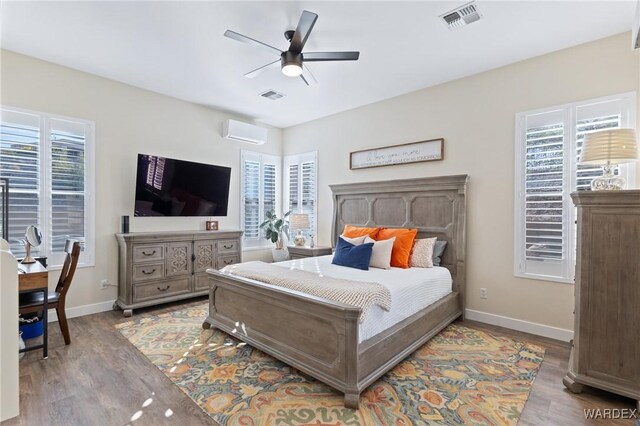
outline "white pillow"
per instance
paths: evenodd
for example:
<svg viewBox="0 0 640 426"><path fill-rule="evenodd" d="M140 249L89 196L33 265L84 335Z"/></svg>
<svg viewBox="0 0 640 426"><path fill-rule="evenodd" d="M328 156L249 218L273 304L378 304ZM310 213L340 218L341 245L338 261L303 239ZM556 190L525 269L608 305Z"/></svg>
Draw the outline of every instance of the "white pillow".
<svg viewBox="0 0 640 426"><path fill-rule="evenodd" d="M352 238L346 237L342 235L340 235L340 239L341 238L347 242L356 246L363 244L366 237L368 236L364 236Z"/></svg>
<svg viewBox="0 0 640 426"><path fill-rule="evenodd" d="M391 267L390 263L392 250L396 237L393 237L389 239L376 241L369 237L370 236L365 236L364 243L373 243L372 253L369 266L384 269L390 269Z"/></svg>
<svg viewBox="0 0 640 426"><path fill-rule="evenodd" d="M414 245L410 260L410 267L430 268L434 266L432 257L435 244L437 237L432 238L416 239Z"/></svg>

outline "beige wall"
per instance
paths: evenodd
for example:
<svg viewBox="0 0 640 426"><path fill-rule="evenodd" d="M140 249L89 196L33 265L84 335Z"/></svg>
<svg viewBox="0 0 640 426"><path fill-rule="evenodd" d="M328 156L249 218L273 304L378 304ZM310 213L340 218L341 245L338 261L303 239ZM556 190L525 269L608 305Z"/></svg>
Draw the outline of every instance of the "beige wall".
<svg viewBox="0 0 640 426"><path fill-rule="evenodd" d="M516 278L513 273L514 253L514 153L515 113L640 89L640 54L629 49L630 34L622 34L412 93L286 129L284 133L284 154L319 150L319 244L330 243L332 202L328 184L468 173L470 177L468 196L468 282L467 305L471 309L566 329L573 329L573 285ZM445 137L445 161L350 171L348 160L350 151L435 138ZM479 299L480 287L488 288L488 300Z"/></svg>
<svg viewBox="0 0 640 426"><path fill-rule="evenodd" d="M513 278L513 197L515 112L523 111L640 89L640 53L629 50L629 34L622 34L342 113L284 130L270 128L268 144L261 147L234 143L220 138L220 123L231 115L7 51L0 51L1 69L0 103L7 105L92 120L96 123L96 266L79 271L68 300L71 307L115 300L116 289L99 290L99 280L117 281L116 243L113 234L118 231L120 214L132 214L134 190L135 153L146 152L233 167L228 218L220 218L222 228L239 228L239 152L241 148L254 149L273 154L290 154L319 150L319 244L329 244L332 203L328 184L462 173L470 174L468 237L468 307L471 309L572 330L573 290L572 285ZM439 137L445 137L445 161L354 171L348 170L348 152L355 150ZM202 229L204 219L174 218L137 218L132 220L132 231L179 230ZM245 252L244 260L269 259L269 251ZM488 300L479 299L479 287L488 288ZM53 273L52 285L58 273Z"/></svg>
<svg viewBox="0 0 640 426"><path fill-rule="evenodd" d="M137 153L147 153L232 167L228 216L218 218L221 229L239 229L240 193L239 169L241 149L250 149L279 155L282 150L282 130L275 128L269 128L268 143L260 147L221 139L222 120L229 118L240 118L224 113L40 60L3 50L1 54L1 82L0 103L6 105L95 121L96 193L96 238L95 267L83 268L78 271L68 297L67 306L72 307L116 300L116 287L100 290L99 283L101 279L108 279L110 283L117 283L117 246L114 233L119 232L121 214L133 215L136 160ZM205 218L132 218L131 231L183 230L204 229ZM261 252L246 252L244 259L270 258L269 250ZM59 273L52 272L50 282L53 287Z"/></svg>

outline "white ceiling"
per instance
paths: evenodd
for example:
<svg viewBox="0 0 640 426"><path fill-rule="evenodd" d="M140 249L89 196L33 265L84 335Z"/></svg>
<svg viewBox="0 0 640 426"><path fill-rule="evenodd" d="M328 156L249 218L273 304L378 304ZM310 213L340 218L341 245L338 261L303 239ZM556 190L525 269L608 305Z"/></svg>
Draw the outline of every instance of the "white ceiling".
<svg viewBox="0 0 640 426"><path fill-rule="evenodd" d="M462 4L463 0L428 2L329 2L325 1L275 2L2 2L2 47L14 51L196 103L242 114L275 126L286 127L571 46L631 30L636 1L476 1L484 19L459 31L449 31L437 16ZM317 13L319 17L304 51L360 50L359 62L309 63L319 83L308 88L299 78L284 77L277 67L251 80L242 74L278 58L260 49L223 37L225 29L231 29L282 49L288 46L282 32L294 28L303 9ZM285 93L286 97L275 102L257 95L269 89Z"/></svg>

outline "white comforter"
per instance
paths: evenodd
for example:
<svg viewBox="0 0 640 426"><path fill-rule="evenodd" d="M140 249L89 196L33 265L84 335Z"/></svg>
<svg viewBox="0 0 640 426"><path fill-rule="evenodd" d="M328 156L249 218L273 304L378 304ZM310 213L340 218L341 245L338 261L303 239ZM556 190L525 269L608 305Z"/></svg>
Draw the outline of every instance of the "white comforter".
<svg viewBox="0 0 640 426"><path fill-rule="evenodd" d="M444 267L403 269L399 268L392 268L388 270L373 268L366 271L331 264L332 255L308 258L276 263L278 267L304 270L330 277L349 280L379 283L388 288L391 294L391 308L388 313L376 305L372 307L366 319L359 327L359 342L363 342L398 323L450 293L452 286L452 279L448 270Z"/></svg>

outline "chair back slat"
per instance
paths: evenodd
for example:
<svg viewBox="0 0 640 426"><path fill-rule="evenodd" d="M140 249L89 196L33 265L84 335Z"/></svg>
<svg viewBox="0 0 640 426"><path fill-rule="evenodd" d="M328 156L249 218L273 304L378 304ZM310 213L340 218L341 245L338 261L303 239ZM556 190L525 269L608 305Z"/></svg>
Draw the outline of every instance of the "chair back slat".
<svg viewBox="0 0 640 426"><path fill-rule="evenodd" d="M56 292L60 293L60 299L64 298L71 284L76 269L80 254L80 242L73 240L65 240L65 250L66 256L56 288Z"/></svg>

